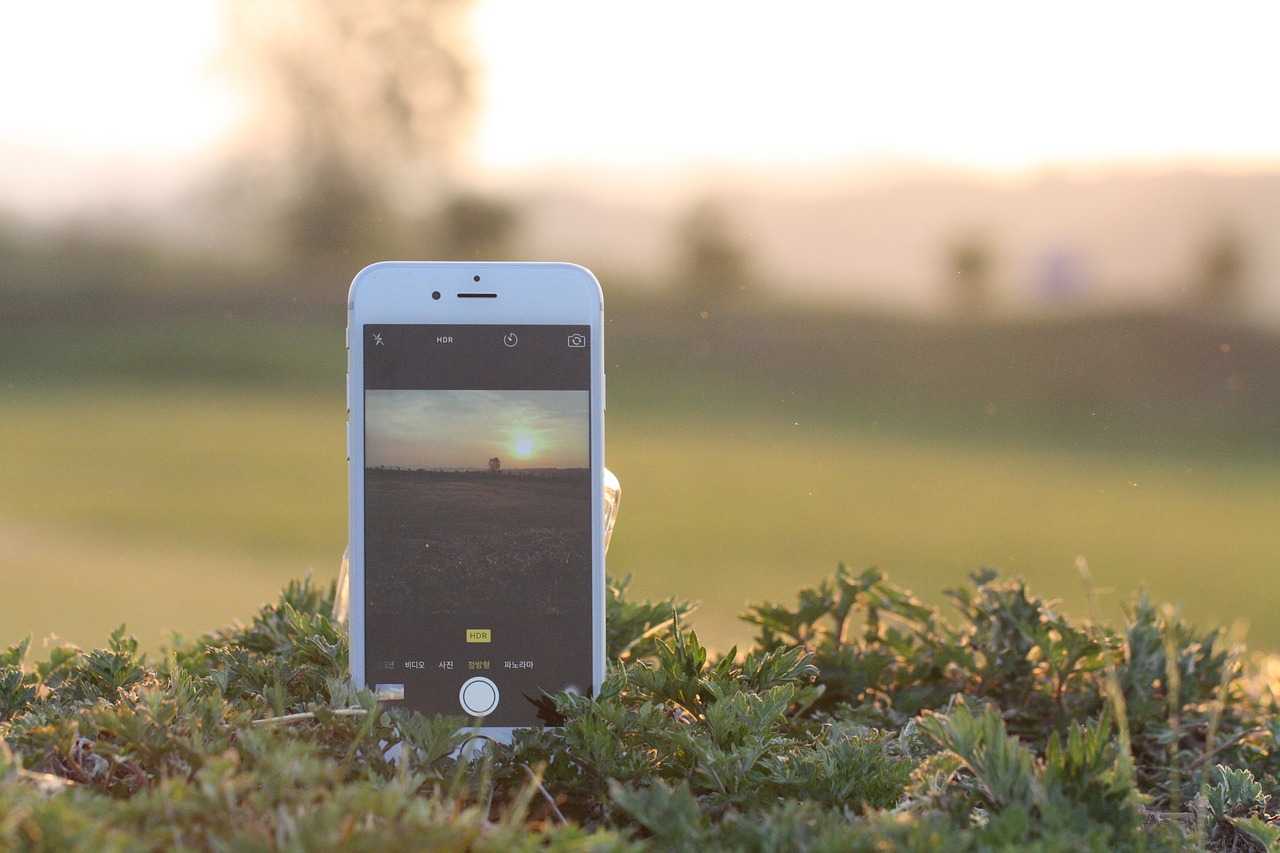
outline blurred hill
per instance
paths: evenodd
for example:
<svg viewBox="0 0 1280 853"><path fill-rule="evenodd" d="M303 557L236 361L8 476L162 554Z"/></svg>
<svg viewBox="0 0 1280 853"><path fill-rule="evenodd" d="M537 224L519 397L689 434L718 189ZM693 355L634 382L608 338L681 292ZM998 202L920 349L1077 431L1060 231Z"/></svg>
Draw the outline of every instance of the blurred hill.
<svg viewBox="0 0 1280 853"><path fill-rule="evenodd" d="M718 200L750 251L754 277L779 295L809 301L861 302L890 308L934 312L945 309L944 248L958 236L977 233L986 241L995 260L993 286L1000 311L1046 313L1074 309L1170 305L1193 298L1202 253L1224 231L1238 238L1249 259L1244 301L1269 322L1280 322L1280 181L1280 172L1114 170L1048 172L1010 177L935 171L876 174L797 174L792 180L698 176L692 183L658 179L630 184L616 180L595 185L567 175L530 179L510 191L524 222L515 253L542 258L572 258L653 281L668 278L675 252L671 238L686 208L709 196ZM1056 284L1054 264L1066 257L1074 268L1071 282Z"/></svg>
<svg viewBox="0 0 1280 853"><path fill-rule="evenodd" d="M1242 323L1151 311L1050 319L947 322L855 311L781 305L764 294L708 312L695 295L685 299L606 288L610 414L627 418L814 425L985 443L1030 442L1081 449L1270 452L1280 423L1280 336ZM0 360L7 389L23 393L98 386L273 388L340 394L343 365L341 306L310 303L280 292L244 286L219 290L212 271L200 298L175 302L149 299L146 294L67 294L60 317L44 302L0 317Z"/></svg>
<svg viewBox="0 0 1280 853"><path fill-rule="evenodd" d="M936 171L861 178L853 174L797 175L794 181L705 177L686 184L673 175L633 184L621 179L597 184L572 174L509 180L500 189L456 183L425 210L403 218L385 209L366 224L356 219L321 255L303 251L291 239L274 242L262 220L204 205L126 212L37 227L15 216L0 222L0 274L11 289L32 293L73 289L131 289L160 256L203 254L185 270L171 270L155 285L197 298L206 263L241 265L237 274L217 276L221 288L249 281L286 290L300 276L309 280L297 290L304 302L337 303L350 276L373 257L569 259L589 265L616 286L677 293L696 287L680 259L698 210L713 205L744 255L738 262L756 286L784 301L833 302L900 312L941 314L955 307L950 253L958 242L977 243L990 261L985 308L996 315L1032 315L1180 307L1196 312L1223 308L1270 326L1280 321L1280 172L1115 171L999 177ZM1215 293L1205 278L1215 248L1226 242L1238 256L1230 292ZM105 247L108 256L133 255L129 266L72 272L78 261Z"/></svg>

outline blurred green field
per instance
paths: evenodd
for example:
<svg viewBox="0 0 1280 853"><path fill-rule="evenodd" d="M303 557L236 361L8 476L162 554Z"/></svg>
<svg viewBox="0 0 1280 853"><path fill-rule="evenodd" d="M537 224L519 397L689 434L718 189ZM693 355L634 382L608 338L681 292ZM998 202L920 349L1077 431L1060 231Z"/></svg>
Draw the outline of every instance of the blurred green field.
<svg viewBox="0 0 1280 853"><path fill-rule="evenodd" d="M983 564L1024 576L1077 612L1086 612L1086 593L1075 567L1077 556L1087 559L1108 617L1141 585L1207 623L1248 620L1254 643L1280 647L1280 587L1274 581L1280 547L1280 460L1264 444L1239 443L1239 451L1103 448L1027 438L979 440L962 430L892 428L868 419L811 418L803 407L731 405L722 385L672 388L672 399L701 395L711 404L654 405L638 380L611 383L607 458L624 483L623 511L610 558L611 574L632 574L637 594L690 597L704 603L695 624L721 649L746 634L733 617L748 600L788 597L844 560L857 566L877 564L930 600ZM70 368L58 368L38 381L16 369L0 408L0 566L7 583L0 607L3 640L54 633L75 642L89 643L123 620L154 648L173 630L189 635L246 615L286 579L309 571L332 578L344 543L345 497L342 396L321 364L284 381L269 369L183 381L182 358L152 365L135 337L139 357L112 371L84 344L81 382L58 381ZM283 335L305 362L310 352L341 367L327 328L272 332L276 344L255 333L223 340L207 334L189 363L208 367L224 348L252 365L254 348L276 354ZM147 369L170 379L130 380L130 373ZM158 346L184 351L167 338Z"/></svg>
<svg viewBox="0 0 1280 853"><path fill-rule="evenodd" d="M1110 619L1140 586L1210 625L1247 620L1254 643L1280 645L1280 587L1274 581L1280 542L1280 467L1273 458L1181 459L1125 453L1073 452L1029 446L987 447L915 437L890 437L826 428L756 426L731 430L722 423L654 423L611 424L609 461L622 473L625 498L610 571L635 574L637 591L659 596L676 592L705 602L695 622L721 645L744 635L732 617L747 600L790 598L800 583L814 583L842 559L855 566L877 565L930 601L939 602L942 590L961 584L969 571L985 565L1028 578L1039 590L1062 598L1073 613L1089 614L1088 591L1076 568L1077 557L1085 557L1096 588L1101 616Z"/></svg>

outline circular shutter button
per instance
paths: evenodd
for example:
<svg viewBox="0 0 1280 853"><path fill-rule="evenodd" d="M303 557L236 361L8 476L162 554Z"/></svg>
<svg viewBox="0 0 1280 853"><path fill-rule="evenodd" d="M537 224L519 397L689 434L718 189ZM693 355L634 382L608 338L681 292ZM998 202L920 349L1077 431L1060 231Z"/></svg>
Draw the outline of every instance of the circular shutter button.
<svg viewBox="0 0 1280 853"><path fill-rule="evenodd" d="M499 699L499 691L495 683L487 677L478 676L469 679L463 683L459 692L459 699L461 707L469 716L476 717L486 716L496 709Z"/></svg>

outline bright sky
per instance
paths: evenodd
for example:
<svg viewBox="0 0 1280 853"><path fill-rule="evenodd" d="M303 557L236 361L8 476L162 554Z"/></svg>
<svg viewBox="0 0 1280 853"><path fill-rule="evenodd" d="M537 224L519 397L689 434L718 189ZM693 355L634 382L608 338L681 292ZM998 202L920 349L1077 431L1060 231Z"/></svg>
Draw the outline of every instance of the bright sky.
<svg viewBox="0 0 1280 853"><path fill-rule="evenodd" d="M545 467L580 468L588 467L588 396L586 391L381 391L365 392L367 466L396 466L424 468L485 468L491 456L500 458L504 469Z"/></svg>
<svg viewBox="0 0 1280 853"><path fill-rule="evenodd" d="M1280 163L1280 110L1274 109L1280 5L1269 0L1204 4L1167 2L905 2L753 4L735 0L651 0L643 4L602 3L597 0L479 0L472 19L483 97L470 156L477 171L529 171L557 165L645 171L718 166L771 169L885 162L1018 170L1047 163L1189 160L1218 163ZM224 43L219 0L92 2L5 3L0 38L0 192L24 201L76 199L89 190L138 191L137 183L176 181L233 132L247 102L216 59Z"/></svg>
<svg viewBox="0 0 1280 853"><path fill-rule="evenodd" d="M488 70L489 107L482 116L476 154L483 165L525 167L551 162L613 166L658 166L691 161L759 166L884 158L983 168L1020 168L1049 162L1153 159L1280 160L1280 111L1273 108L1280 65L1274 39L1280 28L1280 4L1270 2L1175 3L1171 2L902 2L754 4L735 0L657 0L625 6L588 0L488 0L477 7L474 31Z"/></svg>
<svg viewBox="0 0 1280 853"><path fill-rule="evenodd" d="M104 205L106 199L147 200L182 186L235 127L244 110L244 100L216 64L222 45L221 8L217 0L133 0L101 3L49 0L35 3L4 2L0 46L0 207L14 205L35 213Z"/></svg>

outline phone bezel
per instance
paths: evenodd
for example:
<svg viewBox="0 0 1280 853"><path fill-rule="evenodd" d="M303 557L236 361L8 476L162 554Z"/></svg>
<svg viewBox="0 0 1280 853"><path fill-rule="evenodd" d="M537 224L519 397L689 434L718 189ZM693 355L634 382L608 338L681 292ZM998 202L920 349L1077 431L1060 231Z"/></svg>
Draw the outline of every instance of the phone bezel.
<svg viewBox="0 0 1280 853"><path fill-rule="evenodd" d="M350 598L349 602L350 672L354 685L365 685L364 600L364 451L363 327L368 324L452 324L589 325L592 334L590 387L592 514L592 694L599 694L605 674L605 569L603 539L604 388L603 295L597 279L587 268L568 263L383 261L366 266L353 278L348 295L347 354L347 434ZM509 743L514 727L470 726L469 731ZM457 293L496 293L493 299L458 298ZM432 291L440 291L441 299L432 299Z"/></svg>

